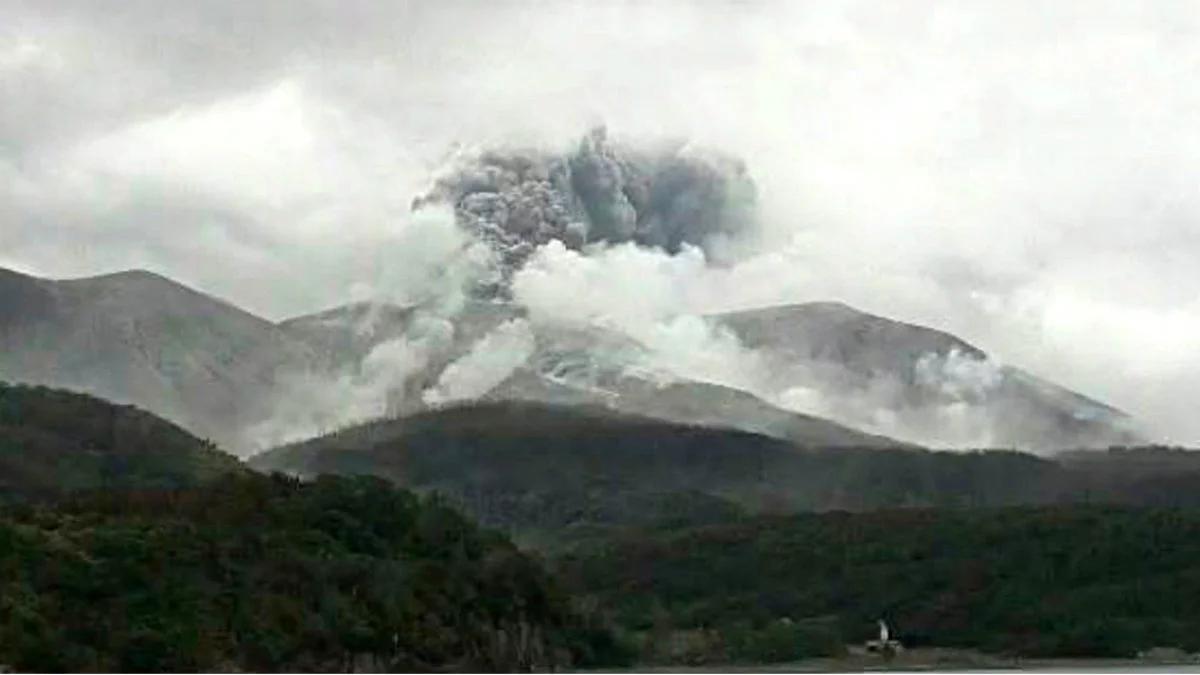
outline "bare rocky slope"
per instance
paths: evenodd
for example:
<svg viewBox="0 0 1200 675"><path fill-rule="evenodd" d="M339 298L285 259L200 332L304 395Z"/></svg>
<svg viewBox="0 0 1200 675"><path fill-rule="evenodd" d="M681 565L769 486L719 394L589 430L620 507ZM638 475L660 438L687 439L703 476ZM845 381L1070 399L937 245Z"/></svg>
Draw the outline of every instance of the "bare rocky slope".
<svg viewBox="0 0 1200 675"><path fill-rule="evenodd" d="M1134 421L1122 411L995 360L981 350L948 333L869 314L840 303L820 302L765 308L717 315L711 318L732 331L745 346L765 356L774 381L767 386L781 391L798 383L819 393L825 407L812 411L867 430L874 426L871 416L886 413L888 426L901 438L938 445L981 445L1039 450L1133 444L1141 440Z"/></svg>
<svg viewBox="0 0 1200 675"><path fill-rule="evenodd" d="M709 317L767 360L773 380L752 392L645 370L646 348L624 334L594 326L551 325L528 321L519 307L505 302L475 300L443 321L449 338L427 353L421 366L389 386L386 398L367 410L366 417L415 413L428 408L428 393L452 366L507 323L522 321L529 327L531 346L505 373L473 394L470 400L531 402L599 407L684 424L741 429L808 446L881 447L909 443L1052 449L1136 443L1130 419L1121 412L1014 368L993 363L982 351L946 333L866 314L837 303L816 303L748 311ZM303 387L320 388L340 378L368 377L377 365L368 357L383 344L412 339L423 308L370 304L349 305L275 324L151 272L135 271L57 282L0 269L0 379L68 388L143 407L241 455L258 448L246 446L247 430L276 418L279 402L294 393L298 376ZM775 404L797 389L816 395L813 406ZM336 397L318 402L324 415L341 403Z"/></svg>
<svg viewBox="0 0 1200 675"><path fill-rule="evenodd" d="M981 350L948 333L868 314L840 303L820 302L749 310L707 317L763 359L770 377L754 392L647 371L647 349L631 337L597 326L531 323L533 346L528 356L506 377L479 397L484 400L594 406L686 424L743 429L806 445L851 446L891 446L902 442L943 447L1010 447L1039 451L1141 443L1133 419L1119 410L994 360ZM381 343L404 336L418 311L414 308L349 306L283 323L301 339L316 340L317 349L341 339L361 359ZM524 317L520 307L503 302L474 301L453 318L453 338L393 400L393 415L426 409L420 395L452 364L503 323ZM786 410L771 401L785 400L796 390L808 394Z"/></svg>
<svg viewBox="0 0 1200 675"><path fill-rule="evenodd" d="M623 334L597 326L530 323L533 344L529 354L513 370L478 397L484 402L522 401L556 405L589 406L685 424L752 431L807 446L840 447L890 447L904 444L878 434L868 434L828 420L779 408L753 394L726 386L671 377L665 379L640 367L647 361L646 347ZM340 353L347 363L361 363L378 345L407 336L420 310L386 305L351 305L285 321L280 326L321 353ZM449 367L502 324L525 317L516 305L497 301L472 301L451 319L452 337L429 354L428 362L391 396L390 414L401 415L425 410L429 407L421 397Z"/></svg>
<svg viewBox="0 0 1200 675"><path fill-rule="evenodd" d="M67 281L52 281L0 270L0 379L54 386L93 394L116 402L141 406L225 447L237 448L239 430L268 415L272 389L281 374L314 366L318 362L314 350L270 322L217 299L150 272L132 271Z"/></svg>

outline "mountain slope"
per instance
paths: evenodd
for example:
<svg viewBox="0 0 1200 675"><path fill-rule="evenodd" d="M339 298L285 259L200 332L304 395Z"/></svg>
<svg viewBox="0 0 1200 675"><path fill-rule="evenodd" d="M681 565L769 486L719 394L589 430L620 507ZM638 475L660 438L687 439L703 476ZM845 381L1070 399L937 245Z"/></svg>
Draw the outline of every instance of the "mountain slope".
<svg viewBox="0 0 1200 675"><path fill-rule="evenodd" d="M956 350L971 358L985 358L985 353L955 336L932 329L874 316L837 302L814 302L804 304L776 306L714 315L719 322L733 329L746 346L755 349L768 349L797 361L815 360L837 362L856 374L901 373L910 370L921 357L928 353L944 355Z"/></svg>
<svg viewBox="0 0 1200 675"><path fill-rule="evenodd" d="M530 352L510 373L479 397L485 401L523 401L553 405L582 405L608 408L614 411L685 424L745 430L811 446L842 447L891 447L900 443L884 436L868 434L817 417L784 410L750 393L724 386L646 371L645 365L650 358L645 346L619 332L599 326L528 322L532 341ZM323 354L340 354L342 366L368 365L372 350L393 339L419 340L413 325L422 320L422 308L377 304L354 304L281 322L281 328ZM428 350L427 361L390 397L392 414L406 414L427 408L423 395L436 384L449 366L468 353L499 326L511 321L527 321L521 307L505 302L471 301L459 312L446 320L449 338Z"/></svg>
<svg viewBox="0 0 1200 675"><path fill-rule="evenodd" d="M805 449L777 439L741 431L683 425L586 406L550 406L521 402L497 402L436 410L393 420L368 424L251 457L251 467L313 477L323 473L376 475L419 490L437 490L453 497L482 522L521 531L566 532L575 526L651 522L666 518L702 520L733 510L780 511L872 508L889 505L995 505L1053 500L1061 468L1053 462L1015 453L935 453L906 447L888 451L876 448Z"/></svg>
<svg viewBox="0 0 1200 675"><path fill-rule="evenodd" d="M320 312L291 318L277 324L279 329L294 339L306 344L324 359L328 364L345 367L357 364L376 346L389 340L403 336L416 312L416 307L402 307L386 303L362 302L339 306Z"/></svg>
<svg viewBox="0 0 1200 675"><path fill-rule="evenodd" d="M868 434L822 418L792 412L773 406L750 393L717 384L684 381L662 382L631 376L620 377L606 389L576 386L548 378L530 369L521 369L485 397L486 401L525 401L556 405L570 404L605 407L617 413L642 416L679 424L754 432L809 447L898 447L906 444L883 436Z"/></svg>
<svg viewBox="0 0 1200 675"><path fill-rule="evenodd" d="M116 405L85 395L41 387L13 386L0 382L0 497L52 495L73 490L108 488L170 488L195 485L225 474L245 472L242 463L174 425L136 408Z"/></svg>
<svg viewBox="0 0 1200 675"><path fill-rule="evenodd" d="M560 325L529 319L521 307L505 302L471 301L448 317L432 307L358 303L275 324L159 276L140 270L71 281L51 281L0 270L0 378L74 389L141 406L240 453L357 419L421 411L429 405L484 399L594 406L682 423L741 429L809 446L891 446L894 438L943 447L1014 447L1039 450L1135 443L1125 414L1019 370L992 362L983 352L951 335L866 314L835 302L776 307L709 317L764 361L767 380L747 392L656 370L657 357L631 337L596 325ZM470 375L480 360L495 371L455 388L446 377ZM488 340L505 331L515 340L508 355ZM495 357L512 360L498 366Z"/></svg>
<svg viewBox="0 0 1200 675"><path fill-rule="evenodd" d="M449 338L429 352L427 361L391 397L390 412L406 414L426 408L428 394L451 365L508 321L526 322L531 334L529 351L505 378L471 397L493 401L514 400L566 405L589 405L682 423L741 429L807 445L849 446L896 445L894 438L941 447L1012 447L1042 451L1140 442L1127 414L1015 368L996 363L982 351L953 335L864 313L837 302L763 308L708 317L720 328L727 330L766 364L766 379L751 392L689 379L687 373L655 372L656 359L643 345L623 334L595 325L570 325L528 320L520 307L504 302L473 301L453 316L440 319ZM424 309L353 305L280 324L320 352L335 344L362 363L372 349L389 340L412 338Z"/></svg>
<svg viewBox="0 0 1200 675"><path fill-rule="evenodd" d="M0 378L81 390L123 403L135 403L228 447L237 448L239 430L268 415L271 389L283 374L307 369L317 362L315 352L267 321L160 276L145 271L131 271L83 279L54 282L5 271L0 277Z"/></svg>
<svg viewBox="0 0 1200 675"><path fill-rule="evenodd" d="M1038 450L1136 443L1139 439L1127 414L1015 368L996 363L981 350L950 334L865 313L843 304L822 302L760 309L716 315L712 318L732 331L747 347L766 356L774 379L770 386L783 393L791 387L817 394L817 413L860 428L885 427L902 437L934 445L1004 446ZM882 413L887 424L878 423Z"/></svg>
<svg viewBox="0 0 1200 675"><path fill-rule="evenodd" d="M835 654L878 633L877 622L882 616L905 647L957 647L1008 656L989 667L995 670L1030 668L1012 657L1133 657L1158 645L1177 646L1192 652L1200 647L1200 608L1194 599L1200 592L1200 516L1194 511L1075 505L1055 507L965 510L902 509L859 514L838 513L756 518L708 527L636 531L582 545L559 558L557 568L572 588L608 610L622 628L645 635L643 659L690 666L745 660L786 662L822 654ZM878 657L825 663L824 670L980 670L987 663L909 661L902 655L888 667Z"/></svg>
<svg viewBox="0 0 1200 675"><path fill-rule="evenodd" d="M580 615L539 564L496 533L481 529L436 499L423 500L372 479L327 479L307 484L284 478L248 474L202 488L132 493L111 491L67 500L46 508L0 511L0 636L0 662L16 672L524 672L622 665L610 634Z"/></svg>
<svg viewBox="0 0 1200 675"><path fill-rule="evenodd" d="M451 340L438 347L392 399L391 413L424 411L426 394L450 366L507 321L527 321L533 344L508 376L478 395L488 401L524 400L556 405L594 405L676 422L752 431L812 446L895 446L894 438L941 447L1010 447L1039 450L1135 443L1140 440L1126 414L1014 368L995 363L982 351L948 333L871 315L834 302L771 307L708 317L719 327L728 330L765 364L766 380L751 392L690 380L687 375L653 371L654 356L634 339L598 325L560 324L528 321L520 307L496 301L474 301L446 320ZM361 360L383 341L408 338L422 307L350 306L282 324L320 351L337 341Z"/></svg>
<svg viewBox="0 0 1200 675"><path fill-rule="evenodd" d="M325 474L372 474L421 491L438 491L452 498L482 522L539 539L562 540L596 527L720 521L743 514L839 510L859 511L893 507L984 507L1088 502L1169 507L1200 507L1200 453L1153 447L1070 453L1052 459L1011 451L932 451L913 447L805 448L778 439L742 431L678 424L586 405L556 406L506 400L439 409L400 418L373 422L257 455L249 460L250 467L310 477Z"/></svg>

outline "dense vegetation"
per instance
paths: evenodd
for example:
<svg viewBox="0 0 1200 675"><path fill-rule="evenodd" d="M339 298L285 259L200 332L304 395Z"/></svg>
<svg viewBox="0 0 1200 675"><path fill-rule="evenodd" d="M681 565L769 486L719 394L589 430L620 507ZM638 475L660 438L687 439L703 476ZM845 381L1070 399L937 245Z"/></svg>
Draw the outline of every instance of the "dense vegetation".
<svg viewBox="0 0 1200 675"><path fill-rule="evenodd" d="M134 408L54 389L0 385L0 499L10 503L0 510L0 665L27 670L181 670L504 669L611 666L636 658L653 663L758 663L839 654L874 633L874 620L887 617L907 644L961 647L1028 656L1126 656L1159 644L1200 651L1200 509L1200 459L1197 453L1162 447L1122 448L1041 458L1010 451L950 453L911 448L810 450L752 433L687 426L590 410L507 403L483 405L364 425L270 453L254 461L260 469L285 469L313 480L260 475L176 426ZM458 507L553 557L553 577L498 532L480 529L457 514Z"/></svg>
<svg viewBox="0 0 1200 675"><path fill-rule="evenodd" d="M131 406L116 405L91 396L43 387L0 384L0 498L51 496L81 489L175 487L195 485L227 473L246 471L237 460L169 422Z"/></svg>
<svg viewBox="0 0 1200 675"><path fill-rule="evenodd" d="M1028 656L1126 657L1156 645L1200 651L1200 512L1078 506L971 510L892 510L859 514L837 513L758 518L700 528L640 530L583 543L559 559L558 568L571 588L609 611L616 622L641 644L643 659L673 662L771 661L834 654L875 634L874 621L885 617L909 646L936 645Z"/></svg>
<svg viewBox="0 0 1200 675"><path fill-rule="evenodd" d="M487 525L505 528L529 541L543 541L548 533L560 539L591 526L648 524L666 519L700 524L735 513L786 513L833 510L861 511L898 507L943 507L968 508L1084 502L1166 506L1200 506L1200 459L1197 454L1160 447L1073 454L1057 460L1011 451L938 452L912 448L808 449L752 433L690 426L614 414L608 411L512 403L497 403L436 411L400 420L375 422L271 452L251 460L256 467L311 476L323 473L377 475L417 490L439 490Z"/></svg>
<svg viewBox="0 0 1200 675"><path fill-rule="evenodd" d="M328 473L377 475L420 490L438 490L453 497L484 522L518 530L560 528L573 525L648 522L687 514L679 505L693 503L705 521L722 501L725 508L785 512L829 508L859 509L906 504L984 505L1016 503L1037 498L1043 485L1060 470L1056 464L1008 451L965 455L909 449L800 449L787 442L747 432L691 426L619 415L610 412L521 403L498 403L440 410L400 420L369 424L253 458L254 467L312 475Z"/></svg>
<svg viewBox="0 0 1200 675"><path fill-rule="evenodd" d="M146 671L412 669L470 668L507 670L620 662L607 633L584 622L536 564L500 535L478 529L439 501L420 498L372 478L323 478L307 485L288 478L245 474L206 487L172 491L115 491L70 499L53 508L42 505L10 506L0 518L0 662L24 671Z"/></svg>

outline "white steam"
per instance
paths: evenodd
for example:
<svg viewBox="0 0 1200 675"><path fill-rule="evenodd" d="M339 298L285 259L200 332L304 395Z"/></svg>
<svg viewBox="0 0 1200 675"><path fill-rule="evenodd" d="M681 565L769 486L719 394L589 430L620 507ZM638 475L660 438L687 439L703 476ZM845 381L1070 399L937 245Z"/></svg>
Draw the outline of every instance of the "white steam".
<svg viewBox="0 0 1200 675"><path fill-rule="evenodd" d="M439 317L452 317L460 311L466 299L466 292L473 284L494 282L498 274L495 254L488 246L468 236L455 225L454 214L448 209L435 206L409 213L401 224L394 239L384 243L377 268L363 271L366 278L355 285L355 290L372 300L406 306L419 304Z"/></svg>
<svg viewBox="0 0 1200 675"><path fill-rule="evenodd" d="M751 264L696 273L673 316L808 300L837 299L871 312L943 328L1052 378L1128 409L1173 443L1200 443L1200 417L1195 414L1200 368L1200 227L1200 129L1196 124L1200 16L1194 4L1177 0L1044 2L841 1L469 2L253 3L212 0L163 11L161 3L58 2L6 2L0 14L0 138L0 264L52 278L150 266L276 320L345 301L350 283L361 282L354 296L408 304L435 298L453 307L456 271L438 272L467 243L450 221L397 225L435 162L456 139L488 145L560 143L601 119L623 138L681 136L744 157L755 175L767 243ZM793 400L811 400L817 384L797 382ZM324 416L337 401L312 403Z"/></svg>
<svg viewBox="0 0 1200 675"><path fill-rule="evenodd" d="M512 374L517 368L526 363L535 350L535 337L526 320L514 319L504 323L474 344L469 352L446 367L440 376L435 386L425 391L423 395L424 402L430 405L441 405L478 398L486 394Z"/></svg>
<svg viewBox="0 0 1200 675"><path fill-rule="evenodd" d="M359 364L333 374L315 370L285 375L279 383L273 412L269 419L250 427L244 434L244 446L263 449L331 432L345 425L377 419L389 414L396 393L403 390L407 382L425 371L434 355L446 349L453 339L454 325L444 317L423 313L416 317L404 336L384 341L374 346ZM346 330L367 330L369 318L356 325L341 327Z"/></svg>
<svg viewBox="0 0 1200 675"><path fill-rule="evenodd" d="M748 392L781 409L828 418L865 431L939 447L976 447L1010 443L1012 419L1019 419L1019 409L999 421L992 406L1005 384L1006 370L1000 363L958 349L912 354L913 362L895 372L855 373L830 361L808 360L789 351L747 347L733 330L713 315L720 312L823 297L830 287L805 270L812 257L846 257L845 276L859 275L852 250L829 250L828 244L798 235L787 245L756 249L752 240L727 239L720 247L739 253L713 265L712 253L683 241L675 250L627 241L582 243L550 238L514 258L459 222L466 215L435 205L418 208L401 229L373 283L359 285L359 291L377 300L418 307L400 336L378 342L356 364L319 385L311 374L291 383L273 420L252 430L258 445L280 441L284 429L292 439L349 422L478 399L496 389L523 368L562 384L561 363L540 374L534 360L546 336L559 328L596 329L624 336L637 344L636 356L616 365L626 375L661 384L680 381L712 383ZM592 363L571 365L584 373L610 372L614 363L583 350ZM500 288L507 305L473 295L481 288ZM499 321L490 325L480 316L496 310ZM369 332L370 327L361 325L348 328Z"/></svg>
<svg viewBox="0 0 1200 675"><path fill-rule="evenodd" d="M979 359L966 354L957 349L953 349L944 356L931 353L925 354L916 362L914 372L917 384L929 388L935 389L947 398L958 400L980 400L1000 386L1004 378L1003 365L991 358Z"/></svg>
<svg viewBox="0 0 1200 675"><path fill-rule="evenodd" d="M647 348L639 367L655 370L664 377L709 382L759 393L765 374L759 355L745 348L732 333L690 309L689 295L713 273L699 248L685 246L678 255L625 243L613 247L595 246L583 252L573 251L556 241L542 246L512 281L513 299L527 309L533 321L594 325L626 334Z"/></svg>

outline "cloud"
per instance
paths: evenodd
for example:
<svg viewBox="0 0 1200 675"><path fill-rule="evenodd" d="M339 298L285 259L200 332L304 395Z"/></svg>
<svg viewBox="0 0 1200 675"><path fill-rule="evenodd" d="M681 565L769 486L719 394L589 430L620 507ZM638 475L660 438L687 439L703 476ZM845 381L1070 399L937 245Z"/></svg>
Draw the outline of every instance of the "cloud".
<svg viewBox="0 0 1200 675"><path fill-rule="evenodd" d="M151 267L276 319L338 303L356 288L388 287L403 297L410 281L382 277L402 235L408 205L452 143L562 143L601 119L623 137L681 137L743 157L759 188L763 234L746 263L679 292L678 305L702 312L755 303L837 298L879 314L947 329L1014 363L1124 407L1176 442L1200 443L1200 424L1183 403L1197 396L1198 312L1200 130L1195 126L1200 19L1186 2L989 3L777 2L412 2L123 2L117 7L83 1L0 0L0 253L0 263L51 276L83 275L125 267ZM666 263L657 283L677 286Z"/></svg>
<svg viewBox="0 0 1200 675"><path fill-rule="evenodd" d="M347 167L340 161L337 139L333 137L334 120L322 122L312 118L320 109L305 98L296 82L284 81L265 90L224 100L196 109L187 108L128 126L81 145L67 161L81 174L106 181L108 188L133 183L157 183L167 186L186 186L214 201L237 204L249 209L276 210L291 204L320 204L337 198L325 191L337 188L330 178ZM314 162L320 156L325 162Z"/></svg>

